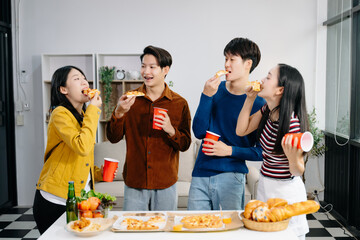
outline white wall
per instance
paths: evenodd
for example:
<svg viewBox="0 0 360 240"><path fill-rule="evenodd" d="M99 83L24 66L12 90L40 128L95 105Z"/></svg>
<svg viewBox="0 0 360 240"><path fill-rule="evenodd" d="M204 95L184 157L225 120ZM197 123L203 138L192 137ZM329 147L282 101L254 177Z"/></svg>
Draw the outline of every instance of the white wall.
<svg viewBox="0 0 360 240"><path fill-rule="evenodd" d="M316 34L323 29L319 21L317 4L326 1L302 0L259 0L255 1L241 0L184 0L180 1L158 0L34 0L14 0L13 6L19 5L19 16L16 20L19 32L19 65L15 71L25 70L28 75L27 82L20 85L24 88L24 94L15 78L15 99L30 100L31 111L25 113L25 125L16 127L16 150L18 197L18 205L32 205L35 185L42 167L44 147L43 142L41 80L41 54L46 53L141 53L144 47L150 44L167 49L173 55L173 66L167 78L175 83L173 89L188 100L192 116L194 116L204 82L218 70L223 68L224 63L223 50L226 44L234 37L246 37L258 43L262 53L262 60L252 75L251 79L259 79L265 76L269 69L280 62L295 66L302 73L306 83L307 100L309 108L319 102L317 95L324 96L324 87L314 90L317 76L326 69L317 69L318 62L318 47L325 43Z"/></svg>

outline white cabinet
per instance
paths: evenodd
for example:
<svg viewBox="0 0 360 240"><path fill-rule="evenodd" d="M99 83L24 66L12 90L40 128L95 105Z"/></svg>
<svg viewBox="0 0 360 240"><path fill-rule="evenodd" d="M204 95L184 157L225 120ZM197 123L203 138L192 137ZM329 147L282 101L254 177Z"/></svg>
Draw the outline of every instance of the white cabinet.
<svg viewBox="0 0 360 240"><path fill-rule="evenodd" d="M104 113L104 92L101 82L99 70L101 66L115 66L115 72L118 70L124 70L125 74L125 78L122 80L118 80L114 75L114 79L111 85L112 87L112 91L110 103L110 107L112 110L115 106L119 97L125 92L139 87L143 82L140 75L138 79L133 79L129 73L140 70L141 63L140 58L140 54L42 54L42 88L44 135L44 141L46 147L47 135L47 124L49 116L51 82L51 78L54 72L59 68L68 65L72 65L81 69L84 73L90 84L90 88L98 88L101 92L101 96L103 101L102 112ZM106 141L105 126L108 119L104 119L106 114L102 114L98 127L97 138L97 142Z"/></svg>

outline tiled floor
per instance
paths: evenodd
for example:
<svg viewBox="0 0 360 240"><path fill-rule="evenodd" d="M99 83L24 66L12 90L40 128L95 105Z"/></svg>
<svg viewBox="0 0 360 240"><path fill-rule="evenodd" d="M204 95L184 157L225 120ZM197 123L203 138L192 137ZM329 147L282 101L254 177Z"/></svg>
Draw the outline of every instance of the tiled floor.
<svg viewBox="0 0 360 240"><path fill-rule="evenodd" d="M16 207L14 208L7 209L0 211L0 240L8 239L9 240L19 240L23 239L25 240L36 239L41 235L37 229L32 213L32 208L28 207ZM306 236L306 240L332 240L359 239L351 235L347 230L343 230L340 225L331 214L319 213L320 212L308 215L307 215L310 231Z"/></svg>

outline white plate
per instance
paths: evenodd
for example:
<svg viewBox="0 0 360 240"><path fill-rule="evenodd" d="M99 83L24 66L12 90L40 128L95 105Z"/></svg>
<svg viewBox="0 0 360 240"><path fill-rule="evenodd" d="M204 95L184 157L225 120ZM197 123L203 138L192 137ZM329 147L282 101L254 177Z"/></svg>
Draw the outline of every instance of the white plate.
<svg viewBox="0 0 360 240"><path fill-rule="evenodd" d="M88 227L84 228L84 230L80 232L73 229L71 227L74 223L76 221L73 221L69 223L65 226L65 229L70 232L77 236L86 237L94 236L99 234L102 232L107 230L111 227L118 217L116 216L112 217L114 218L87 218L91 223ZM93 224L99 224L100 226L99 230L91 230L91 228Z"/></svg>

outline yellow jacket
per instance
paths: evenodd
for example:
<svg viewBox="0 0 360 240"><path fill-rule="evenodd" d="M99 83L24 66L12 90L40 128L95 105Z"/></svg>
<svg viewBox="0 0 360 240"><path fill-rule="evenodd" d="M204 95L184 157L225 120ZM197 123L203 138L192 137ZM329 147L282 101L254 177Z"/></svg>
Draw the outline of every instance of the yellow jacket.
<svg viewBox="0 0 360 240"><path fill-rule="evenodd" d="M80 196L80 191L84 188L91 169L92 179L98 180L102 177L99 168L95 168L95 179L94 176L94 148L97 126L101 111L100 109L93 105L89 105L84 115L83 122L81 127L74 116L69 110L62 106L56 107L52 113L48 126L48 135L47 144L44 157L44 165L37 184L37 189L42 190L60 197L66 199L68 190L68 181L74 181L76 196Z"/></svg>

